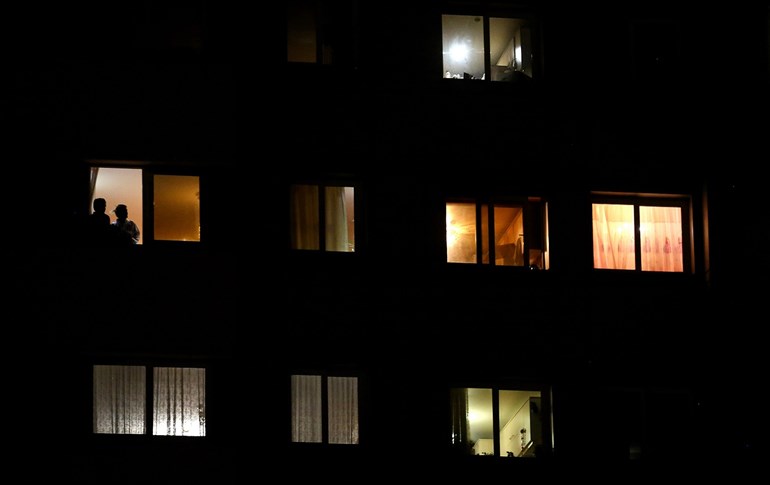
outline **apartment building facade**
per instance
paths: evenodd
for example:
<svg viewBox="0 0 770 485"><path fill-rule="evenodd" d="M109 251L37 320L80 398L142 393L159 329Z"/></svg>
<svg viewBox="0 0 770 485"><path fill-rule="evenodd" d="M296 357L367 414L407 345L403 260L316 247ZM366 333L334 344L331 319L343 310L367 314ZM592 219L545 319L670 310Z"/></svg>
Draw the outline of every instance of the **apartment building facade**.
<svg viewBox="0 0 770 485"><path fill-rule="evenodd" d="M758 339L754 322L763 297L752 274L767 267L755 164L766 155L770 13L766 3L714 12L666 2L565 6L552 2L411 2L293 1L263 6L258 20L237 6L201 1L54 12L17 53L6 127L17 159L11 175L31 182L25 205L12 220L24 237L12 249L16 300L26 316L18 339L20 410L36 446L19 452L52 464L55 473L87 481L171 478L229 482L287 470L294 479L437 478L457 479L539 477L568 470L595 474L649 470L672 464L704 471L758 457ZM141 233L138 244L121 244L112 234L96 240L87 220L95 198L105 198L112 222L117 204L126 204Z"/></svg>

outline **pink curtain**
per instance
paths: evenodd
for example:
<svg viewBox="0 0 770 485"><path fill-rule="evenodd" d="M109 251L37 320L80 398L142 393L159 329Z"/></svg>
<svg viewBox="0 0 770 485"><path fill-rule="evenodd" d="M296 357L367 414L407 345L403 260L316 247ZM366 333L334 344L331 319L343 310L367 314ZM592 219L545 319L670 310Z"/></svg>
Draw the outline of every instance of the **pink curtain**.
<svg viewBox="0 0 770 485"><path fill-rule="evenodd" d="M635 249L633 205L609 204L592 204L594 268L635 270Z"/></svg>
<svg viewBox="0 0 770 485"><path fill-rule="evenodd" d="M642 242L641 253L642 271L679 272L683 272L682 224L681 207L660 207L640 206L640 230Z"/></svg>

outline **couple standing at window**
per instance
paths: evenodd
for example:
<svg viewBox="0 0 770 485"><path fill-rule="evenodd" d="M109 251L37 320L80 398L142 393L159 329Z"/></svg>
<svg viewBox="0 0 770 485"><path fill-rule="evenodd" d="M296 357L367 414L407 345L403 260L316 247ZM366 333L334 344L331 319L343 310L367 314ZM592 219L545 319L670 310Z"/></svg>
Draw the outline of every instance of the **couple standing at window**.
<svg viewBox="0 0 770 485"><path fill-rule="evenodd" d="M116 220L111 223L109 217L106 213L106 200L103 198L96 198L93 202L93 212L91 215L91 227L96 237L103 237L109 241L114 241L118 244L138 244L140 235L140 231L136 223L128 218L128 210L126 204L118 204L113 211L116 216Z"/></svg>

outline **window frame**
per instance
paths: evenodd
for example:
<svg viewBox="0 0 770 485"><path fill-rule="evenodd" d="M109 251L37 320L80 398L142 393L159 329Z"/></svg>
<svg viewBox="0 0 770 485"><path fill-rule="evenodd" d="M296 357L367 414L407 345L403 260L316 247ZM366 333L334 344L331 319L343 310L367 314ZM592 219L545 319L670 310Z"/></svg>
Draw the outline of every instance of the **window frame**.
<svg viewBox="0 0 770 485"><path fill-rule="evenodd" d="M333 371L324 372L316 370L303 369L289 373L286 380L287 396L287 441L291 447L330 447L344 449L357 449L361 447L363 442L362 422L363 408L362 404L363 384L363 379L361 374L357 372ZM357 379L357 389L358 443L329 443L329 401L328 380L335 377ZM321 378L321 442L293 441L293 430L292 426L293 420L292 406L293 402L292 385L292 376L309 376Z"/></svg>
<svg viewBox="0 0 770 485"><path fill-rule="evenodd" d="M455 266L511 268L516 271L529 270L539 270L548 271L550 267L549 216L550 204L547 198L538 196L508 196L504 197L445 197L443 206L445 217L447 205L454 203L474 204L476 217L476 261L471 263L449 261L447 238L443 237L444 263L451 266ZM496 264L495 235L495 223L494 212L496 207L502 208L509 207L521 207L523 220L523 254L527 262L530 258L530 252L533 248L531 231L540 231L539 238L542 242L541 257L546 262L543 269L532 264L514 265L502 265ZM488 239L489 251L488 262L484 262L483 252L484 236ZM481 237L482 223L486 205L487 234ZM545 214L538 215L538 205L542 205ZM448 223L444 222L444 228L446 234Z"/></svg>
<svg viewBox="0 0 770 485"><path fill-rule="evenodd" d="M549 385L509 382L480 382L475 380L471 382L463 381L449 386L446 393L448 405L449 423L453 414L452 405L452 390L459 389L474 389L491 390L492 396L493 455L477 455L470 453L465 453L453 443L454 435L450 424L447 446L453 453L473 459L480 459L485 460L490 458L508 460L512 458L523 458L527 461L533 460L541 460L553 454L554 443L553 390ZM500 391L507 391L540 392L542 415L541 429L542 433L542 442L541 454L530 457L514 457L501 455L500 430Z"/></svg>
<svg viewBox="0 0 770 485"><path fill-rule="evenodd" d="M351 258L361 253L362 229L362 222L361 211L362 203L361 184L351 180L329 179L324 181L316 180L298 180L290 182L286 188L287 211L288 216L286 236L287 240L286 244L289 251L295 254L307 253L312 254L332 254L347 258ZM329 187L353 188L353 227L354 249L350 251L335 251L326 249L326 218L325 209L326 203L325 190ZM296 186L316 186L318 190L318 249L297 248L293 247L292 232L291 226L292 222L292 188Z"/></svg>
<svg viewBox="0 0 770 485"><path fill-rule="evenodd" d="M593 271L598 273L631 274L647 274L692 275L695 270L694 226L692 197L684 194L601 192L591 192L588 208L591 250L590 251L590 266ZM681 209L682 233L682 271L655 271L642 269L642 239L639 235L640 231L640 223L639 210L640 206L663 207L677 207ZM593 244L593 223L592 208L593 204L626 205L632 205L634 217L634 257L635 265L634 269L596 268L594 263Z"/></svg>
<svg viewBox="0 0 770 485"><path fill-rule="evenodd" d="M140 170L142 185L141 193L142 211L141 244L134 245L138 247L157 246L182 248L193 248L205 244L205 228L207 224L207 216L204 208L206 204L200 204L207 198L207 177L201 167L189 165L172 167L145 161L93 160L87 160L87 169L91 178L92 169L117 169ZM198 209L199 223L199 240L159 240L155 238L155 176L185 176L198 177L198 197L199 205ZM89 189L87 204L86 215L91 213L91 194ZM108 200L107 211L111 211L117 201ZM131 216L131 207L129 207L129 219Z"/></svg>
<svg viewBox="0 0 770 485"><path fill-rule="evenodd" d="M206 363L188 360L180 361L166 361L139 359L96 359L91 361L88 366L89 373L89 394L91 411L89 414L90 434L94 439L103 440L132 440L143 439L164 440L169 439L203 441L208 439L210 435L209 416L210 406L211 374L211 366ZM205 380L204 388L205 400L205 435L166 435L154 434L153 420L154 406L154 372L155 368L200 369L204 370ZM98 433L94 428L94 423L96 408L94 401L95 395L95 387L94 370L96 366L124 366L144 367L145 382L144 411L145 429L143 433Z"/></svg>
<svg viewBox="0 0 770 485"><path fill-rule="evenodd" d="M437 51L443 53L443 16L447 15L460 16L474 16L482 18L483 28L484 63L484 79L469 79L497 85L520 85L520 82L492 81L492 75L490 19L519 19L527 22L531 28L532 56L532 75L529 82L538 81L542 76L542 59L541 54L542 46L540 17L533 8L499 5L492 5L492 2L469 3L453 2L445 2L438 14L439 37L441 38ZM440 68L444 81L456 81L465 79L446 78L442 55Z"/></svg>

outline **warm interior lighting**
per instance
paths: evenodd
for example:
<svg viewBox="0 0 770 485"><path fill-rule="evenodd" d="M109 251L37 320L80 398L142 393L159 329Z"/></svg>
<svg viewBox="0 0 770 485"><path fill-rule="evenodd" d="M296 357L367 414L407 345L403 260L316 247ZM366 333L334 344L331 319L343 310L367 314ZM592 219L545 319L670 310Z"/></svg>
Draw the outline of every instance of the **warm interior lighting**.
<svg viewBox="0 0 770 485"><path fill-rule="evenodd" d="M456 225L454 220L449 213L446 217L447 243L448 247L452 247L458 241L460 234L460 229Z"/></svg>
<svg viewBox="0 0 770 485"><path fill-rule="evenodd" d="M454 62L466 62L469 50L468 46L462 43L455 43L450 47L449 51L450 59Z"/></svg>

